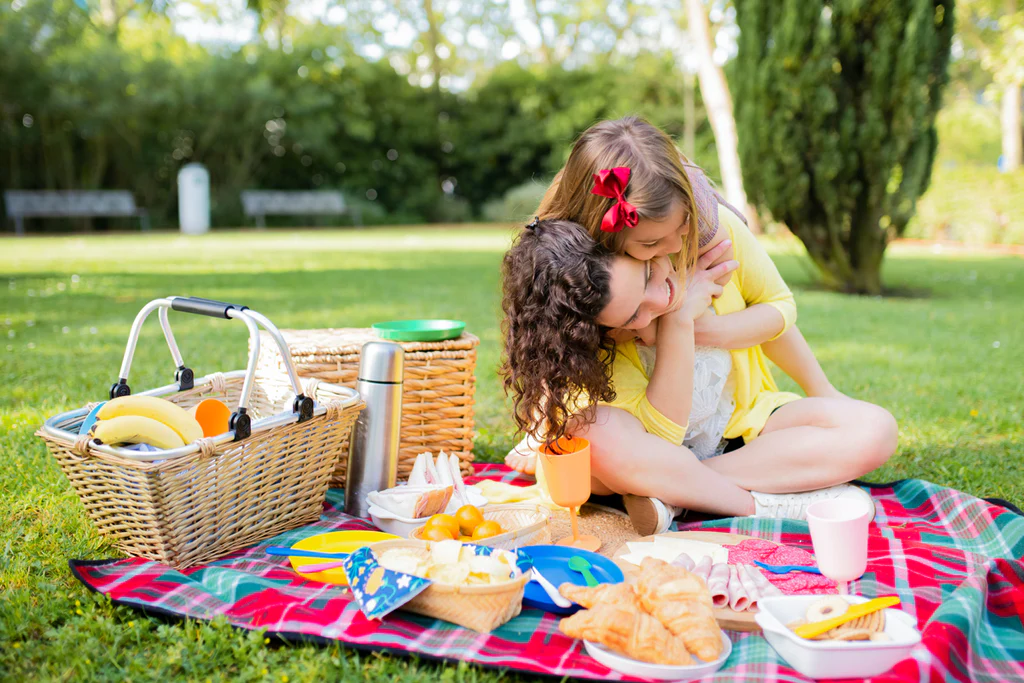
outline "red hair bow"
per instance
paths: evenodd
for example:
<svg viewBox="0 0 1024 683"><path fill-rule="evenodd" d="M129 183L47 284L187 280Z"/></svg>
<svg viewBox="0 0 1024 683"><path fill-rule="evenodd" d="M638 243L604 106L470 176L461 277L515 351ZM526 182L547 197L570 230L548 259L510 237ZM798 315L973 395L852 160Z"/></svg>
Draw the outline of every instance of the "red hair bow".
<svg viewBox="0 0 1024 683"><path fill-rule="evenodd" d="M595 185L592 190L592 194L617 200L602 218L601 230L607 232L619 232L625 227L635 227L639 220L635 207L625 200L624 195L632 170L628 167L617 167L610 169L605 169L593 174Z"/></svg>

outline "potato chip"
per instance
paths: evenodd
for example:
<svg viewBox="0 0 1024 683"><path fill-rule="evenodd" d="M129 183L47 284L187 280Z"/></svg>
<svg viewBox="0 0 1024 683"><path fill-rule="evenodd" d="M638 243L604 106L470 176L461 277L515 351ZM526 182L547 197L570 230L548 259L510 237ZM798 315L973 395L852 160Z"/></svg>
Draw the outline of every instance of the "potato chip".
<svg viewBox="0 0 1024 683"><path fill-rule="evenodd" d="M427 571L427 578L442 584L455 585L462 585L466 583L470 574L470 569L467 564L460 563L456 564L436 564L430 567Z"/></svg>
<svg viewBox="0 0 1024 683"><path fill-rule="evenodd" d="M427 564L424 560L423 555L415 551L399 548L384 552L378 559L379 564L387 569L401 573L412 574L418 576L426 576Z"/></svg>
<svg viewBox="0 0 1024 683"><path fill-rule="evenodd" d="M461 542L453 540L446 540L432 543L430 550L431 560L435 565L446 565L455 564L459 562L463 545Z"/></svg>
<svg viewBox="0 0 1024 683"><path fill-rule="evenodd" d="M468 585L488 585L493 582L490 575L486 573L471 572L468 577L467 582Z"/></svg>

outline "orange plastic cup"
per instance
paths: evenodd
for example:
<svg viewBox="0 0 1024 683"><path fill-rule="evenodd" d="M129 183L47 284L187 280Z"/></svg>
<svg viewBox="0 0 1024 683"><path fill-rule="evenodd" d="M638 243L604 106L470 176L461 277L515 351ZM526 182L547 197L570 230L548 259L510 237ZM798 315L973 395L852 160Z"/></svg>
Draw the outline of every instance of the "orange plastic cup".
<svg viewBox="0 0 1024 683"><path fill-rule="evenodd" d="M191 409L191 414L201 426L204 437L216 436L227 432L231 413L230 409L222 402L216 399L205 399Z"/></svg>
<svg viewBox="0 0 1024 683"><path fill-rule="evenodd" d="M549 492L553 501L559 505L574 508L583 504L589 499L591 491L590 443L584 438L562 437L549 447L542 445L539 450Z"/></svg>
<svg viewBox="0 0 1024 683"><path fill-rule="evenodd" d="M577 508L585 503L591 495L591 453L589 441L583 438L561 437L549 447L542 445L539 450L541 463L551 498L556 504L569 508L572 528L572 536L556 541L557 545L564 545L594 551L601 547L601 541L596 536L579 535L577 519Z"/></svg>

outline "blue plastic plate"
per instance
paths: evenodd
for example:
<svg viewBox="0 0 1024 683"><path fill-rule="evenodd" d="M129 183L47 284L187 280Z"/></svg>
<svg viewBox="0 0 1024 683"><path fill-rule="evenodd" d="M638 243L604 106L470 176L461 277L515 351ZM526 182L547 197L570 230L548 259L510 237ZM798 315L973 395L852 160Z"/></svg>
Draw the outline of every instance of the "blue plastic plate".
<svg viewBox="0 0 1024 683"><path fill-rule="evenodd" d="M520 548L520 551L530 555L533 560L535 568L556 587L566 582L582 586L586 585L582 574L569 570L568 563L570 557L578 555L586 558L592 565L591 571L598 583L620 583L625 579L622 570L610 559L589 551L556 545L540 545ZM523 601L524 605L563 616L571 615L581 609L577 604L564 609L555 605L548 597L541 586L532 581L526 584Z"/></svg>

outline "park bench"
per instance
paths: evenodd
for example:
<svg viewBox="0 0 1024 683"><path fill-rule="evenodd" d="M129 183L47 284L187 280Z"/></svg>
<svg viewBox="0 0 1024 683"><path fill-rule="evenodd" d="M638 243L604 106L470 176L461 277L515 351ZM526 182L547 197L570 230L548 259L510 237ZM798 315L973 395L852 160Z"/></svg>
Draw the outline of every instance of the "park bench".
<svg viewBox="0 0 1024 683"><path fill-rule="evenodd" d="M82 191L32 191L11 190L3 192L7 216L14 222L16 235L24 235L24 219L30 217L139 217L142 230L149 230L150 225L147 211L136 206L133 196L130 191L102 191L98 190Z"/></svg>
<svg viewBox="0 0 1024 683"><path fill-rule="evenodd" d="M249 190L241 192L241 201L246 216L255 218L257 227L265 228L265 217L269 215L335 215L351 214L356 225L360 224L359 212L353 207L347 207L342 192L329 190L315 191L276 191Z"/></svg>

